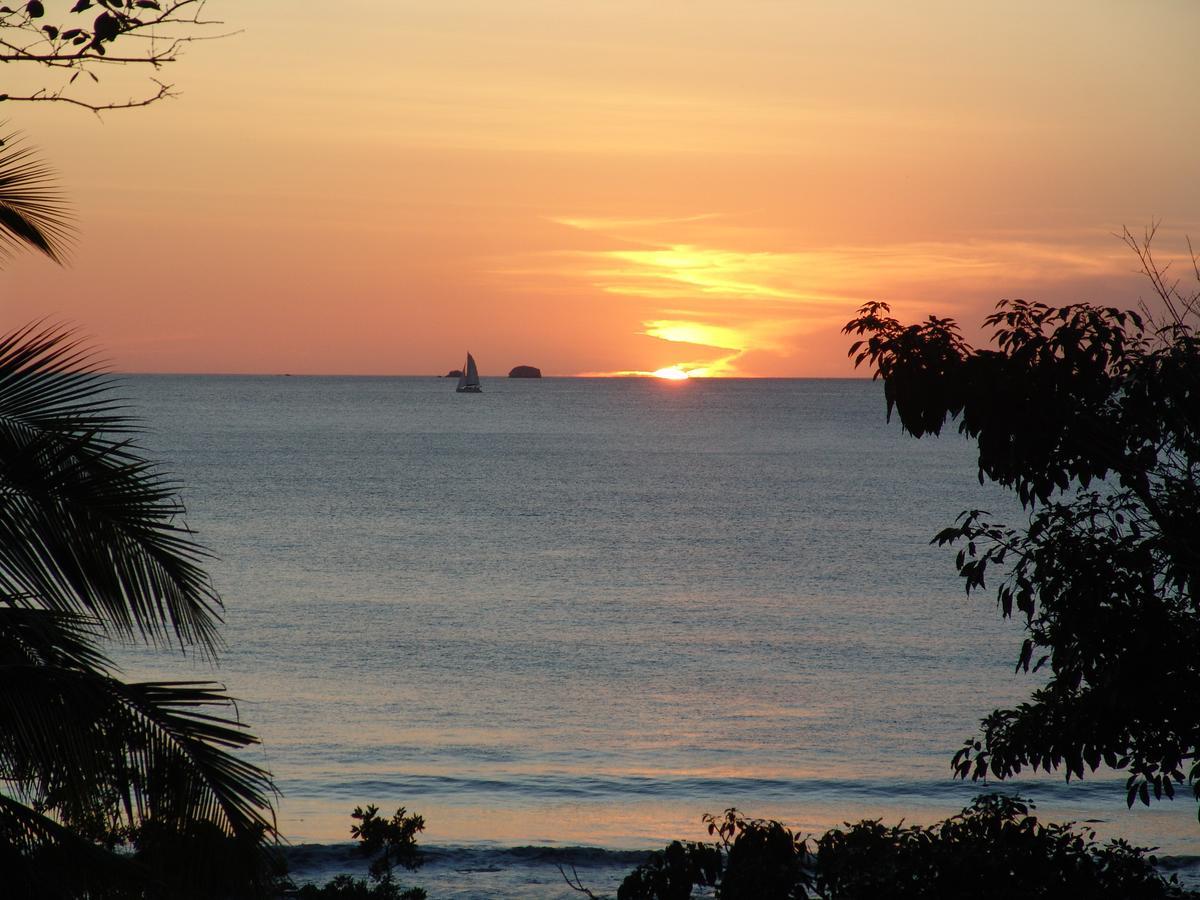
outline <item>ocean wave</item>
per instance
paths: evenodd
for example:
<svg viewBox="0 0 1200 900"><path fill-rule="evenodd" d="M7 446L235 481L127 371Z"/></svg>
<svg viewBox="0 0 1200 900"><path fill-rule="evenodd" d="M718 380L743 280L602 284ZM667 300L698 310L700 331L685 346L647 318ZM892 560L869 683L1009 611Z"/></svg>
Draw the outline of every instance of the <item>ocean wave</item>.
<svg viewBox="0 0 1200 900"><path fill-rule="evenodd" d="M764 802L816 799L826 800L903 801L920 804L964 801L979 793L994 791L1056 802L1084 802L1100 799L1107 800L1123 789L1123 779L1109 777L1067 781L1054 777L982 783L950 779L902 780L860 780L841 778L814 778L792 779L733 776L729 777L679 775L586 775L574 773L506 773L484 776L405 773L374 778L282 781L284 793L357 798L379 796L455 798L477 801L499 796L519 796L528 800L608 800L626 798L650 798L668 800L743 802L742 797Z"/></svg>
<svg viewBox="0 0 1200 900"><path fill-rule="evenodd" d="M503 846L482 844L478 845L433 845L420 847L425 861L417 872L398 871L398 880L405 884L419 884L430 890L431 896L462 898L555 898L573 895L564 882L562 872L572 872L594 888L612 892L625 875L648 858L649 852L611 849L591 846ZM283 852L291 878L297 883L321 883L338 874L347 873L359 877L365 876L368 862L353 843L303 844L285 847Z"/></svg>

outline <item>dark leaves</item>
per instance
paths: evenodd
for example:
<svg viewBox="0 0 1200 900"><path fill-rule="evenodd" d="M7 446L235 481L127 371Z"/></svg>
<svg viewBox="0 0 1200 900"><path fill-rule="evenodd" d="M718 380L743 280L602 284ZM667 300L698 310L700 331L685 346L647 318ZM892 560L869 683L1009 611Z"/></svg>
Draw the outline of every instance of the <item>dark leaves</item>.
<svg viewBox="0 0 1200 900"><path fill-rule="evenodd" d="M18 247L33 248L61 263L72 235L66 206L57 187L55 176L50 169L37 160L30 149L23 145L19 135L9 134L4 137L0 154L0 256Z"/></svg>
<svg viewBox="0 0 1200 900"><path fill-rule="evenodd" d="M855 342L849 351L857 366L867 360L876 370L876 377L883 377L888 416L895 409L899 414L903 428L915 436L939 433L946 419L956 416L962 405L957 376L967 349L953 320L930 317L924 324L904 327L893 318L884 314L890 311L886 303L873 302L860 307L859 317L844 326L843 333L872 334L866 341Z"/></svg>
<svg viewBox="0 0 1200 900"><path fill-rule="evenodd" d="M94 40L97 44L102 41L111 41L118 37L122 29L121 20L116 16L106 11L97 16L93 24L93 30Z"/></svg>
<svg viewBox="0 0 1200 900"><path fill-rule="evenodd" d="M205 682L121 682L97 645L107 634L215 651L219 601L199 563L205 554L177 518L183 512L174 488L129 440L134 424L111 394L109 381L92 367L90 351L68 332L34 324L0 339L0 779L0 846L23 846L22 857L49 865L60 847L99 843L108 847L133 839L143 881L142 863L172 847L210 845L251 861L274 830L269 774L231 753L254 743L220 686ZM76 854L72 861L91 893L114 885L110 854ZM163 865L155 879L179 878L185 869ZM25 876L6 867L6 886ZM144 843L153 832L156 851ZM146 895L132 889L119 896Z"/></svg>
<svg viewBox="0 0 1200 900"><path fill-rule="evenodd" d="M928 826L892 825L869 819L832 829L813 842L802 840L777 821L748 820L731 809L724 819L706 815L710 834L721 838L710 844L674 842L631 873L618 890L618 900L685 900L693 896L693 887L712 888L723 900L812 900L840 898L1088 897L1097 900L1186 897L1175 879L1163 877L1146 851L1117 841L1096 845L1095 833L1067 824L1041 823L1033 813L1033 804L1021 798L993 793L978 796L960 813Z"/></svg>
<svg viewBox="0 0 1200 900"><path fill-rule="evenodd" d="M968 742L951 763L959 778L1010 777L1027 768L1064 771L1069 780L1103 765L1128 771L1127 802L1173 796L1175 784L1188 780L1200 797L1200 766L1184 774L1181 761L1200 756L1200 714L1188 699L1200 694L1200 531L1200 341L1182 321L1149 333L1143 318L1130 311L1079 304L1058 308L1023 300L1003 301L985 323L994 329L995 349L974 350L960 340L953 322L931 317L923 324L906 326L891 318L886 303L868 303L844 329L862 336L849 350L858 364L868 363L884 381L888 415L896 410L912 435L936 434L947 419L958 419L960 431L978 443L979 482L992 481L1012 490L1029 512L1026 527L995 525L980 511L969 511L934 537L933 544L956 547L955 565L968 593L983 589L990 574L1001 615L1021 614L1026 632L1015 662L1017 671L1043 671L1049 677L1026 704L985 717L981 740Z"/></svg>
<svg viewBox="0 0 1200 900"><path fill-rule="evenodd" d="M143 637L159 643L173 638L180 644L215 650L219 602L199 564L206 555L177 520L182 511L172 483L162 478L123 436L133 425L109 394L107 381L86 366L90 355L67 332L31 327L0 341L0 456L5 462L0 479L0 589L14 596L29 595L48 608L95 617L100 626L122 637Z"/></svg>

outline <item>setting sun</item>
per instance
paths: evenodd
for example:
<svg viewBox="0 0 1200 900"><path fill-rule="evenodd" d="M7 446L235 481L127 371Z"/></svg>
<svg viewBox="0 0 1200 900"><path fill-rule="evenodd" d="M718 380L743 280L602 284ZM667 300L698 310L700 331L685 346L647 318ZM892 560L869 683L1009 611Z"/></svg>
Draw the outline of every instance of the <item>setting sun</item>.
<svg viewBox="0 0 1200 900"><path fill-rule="evenodd" d="M655 377L668 380L687 380L690 374L677 366L671 366L659 369L651 373Z"/></svg>

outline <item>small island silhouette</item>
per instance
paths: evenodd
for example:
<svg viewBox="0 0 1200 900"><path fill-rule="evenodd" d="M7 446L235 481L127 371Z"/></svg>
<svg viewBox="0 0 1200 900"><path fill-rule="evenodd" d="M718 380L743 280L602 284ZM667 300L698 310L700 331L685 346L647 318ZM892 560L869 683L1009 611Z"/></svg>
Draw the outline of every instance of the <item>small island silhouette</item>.
<svg viewBox="0 0 1200 900"><path fill-rule="evenodd" d="M523 365L518 365L509 371L508 378L541 378L542 374L541 370L535 366Z"/></svg>

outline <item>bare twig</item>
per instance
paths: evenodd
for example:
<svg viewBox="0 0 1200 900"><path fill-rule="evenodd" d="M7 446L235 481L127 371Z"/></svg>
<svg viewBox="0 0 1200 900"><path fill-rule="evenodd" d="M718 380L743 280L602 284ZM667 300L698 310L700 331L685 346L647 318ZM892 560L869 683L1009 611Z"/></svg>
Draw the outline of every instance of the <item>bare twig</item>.
<svg viewBox="0 0 1200 900"><path fill-rule="evenodd" d="M573 890L583 894L591 900L603 900L583 885L574 865L571 866L571 876L568 876L564 868L561 864L555 864L567 885Z"/></svg>
<svg viewBox="0 0 1200 900"><path fill-rule="evenodd" d="M1187 318L1196 318L1200 312L1200 262L1188 237L1187 243L1191 265L1199 288L1189 293L1181 289L1181 279L1168 280L1171 263L1160 264L1154 257L1152 245L1160 223L1152 222L1144 231L1142 239L1138 241L1126 226L1119 236L1138 258L1142 273L1148 278L1155 292L1166 308L1173 327L1185 327ZM1141 309L1150 322L1160 328L1164 327L1156 315L1145 303L1140 302Z"/></svg>
<svg viewBox="0 0 1200 900"><path fill-rule="evenodd" d="M125 101L115 101L107 103L93 103L56 93L48 93L39 91L32 95L20 97L7 97L8 100L32 102L60 102L81 107L98 114L108 110L127 109L147 106L164 98L177 96L177 92L172 91L173 85L163 83L155 79L150 79L158 86L158 90L152 95L139 99L131 98Z"/></svg>

